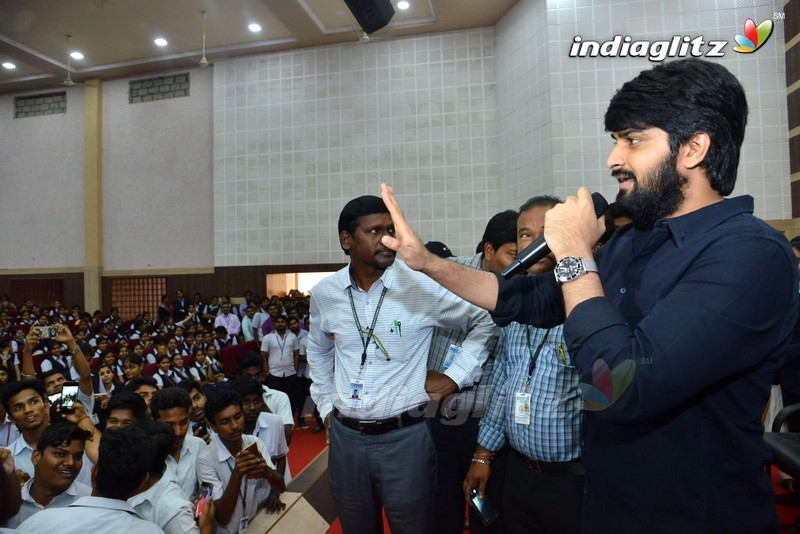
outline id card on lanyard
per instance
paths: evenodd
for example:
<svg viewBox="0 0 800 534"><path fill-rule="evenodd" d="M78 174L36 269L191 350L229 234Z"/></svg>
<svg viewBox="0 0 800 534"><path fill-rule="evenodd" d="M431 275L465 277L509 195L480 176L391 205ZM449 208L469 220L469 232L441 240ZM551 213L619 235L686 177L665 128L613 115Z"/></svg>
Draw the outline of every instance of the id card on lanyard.
<svg viewBox="0 0 800 534"><path fill-rule="evenodd" d="M245 476L243 476L241 484L245 487L243 492L240 484L239 495L242 506L242 516L239 521L238 534L246 534L249 523L249 516L247 512L247 495L249 479ZM233 469L226 459L225 464L228 467L232 478Z"/></svg>
<svg viewBox="0 0 800 534"><path fill-rule="evenodd" d="M535 352L531 351L530 327L526 325L526 335L527 347L530 355L525 384L522 391L515 392L514 399L514 423L524 425L530 425L531 417L531 395L528 391L535 365L539 357L544 344L550 332L549 328L545 333Z"/></svg>

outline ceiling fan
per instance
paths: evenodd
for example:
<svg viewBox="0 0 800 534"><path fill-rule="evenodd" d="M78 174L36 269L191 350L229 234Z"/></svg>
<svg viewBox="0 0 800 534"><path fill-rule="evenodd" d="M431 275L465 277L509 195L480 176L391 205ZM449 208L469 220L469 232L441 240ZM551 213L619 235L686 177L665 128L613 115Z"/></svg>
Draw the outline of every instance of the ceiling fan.
<svg viewBox="0 0 800 534"><path fill-rule="evenodd" d="M210 65L205 53L206 51L206 21L207 13L204 11L202 11L203 24L202 45L202 56L198 63L202 67L206 67Z"/></svg>
<svg viewBox="0 0 800 534"><path fill-rule="evenodd" d="M75 85L75 83L71 77L71 55L70 48L72 36L68 33L66 36L68 42L66 78L62 81L62 85L67 87L71 87Z"/></svg>

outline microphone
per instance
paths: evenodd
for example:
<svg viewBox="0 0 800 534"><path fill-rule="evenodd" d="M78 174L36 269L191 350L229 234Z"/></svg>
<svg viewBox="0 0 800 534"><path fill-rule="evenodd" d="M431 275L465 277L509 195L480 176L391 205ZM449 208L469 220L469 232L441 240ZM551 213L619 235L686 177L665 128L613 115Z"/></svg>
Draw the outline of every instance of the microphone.
<svg viewBox="0 0 800 534"><path fill-rule="evenodd" d="M550 250L544 239L544 234L535 240L522 251L518 253L514 262L504 269L501 274L504 279L508 279L515 273L520 270L525 271L550 253ZM600 193L594 192L592 195L595 211L598 218L602 217L610 205Z"/></svg>

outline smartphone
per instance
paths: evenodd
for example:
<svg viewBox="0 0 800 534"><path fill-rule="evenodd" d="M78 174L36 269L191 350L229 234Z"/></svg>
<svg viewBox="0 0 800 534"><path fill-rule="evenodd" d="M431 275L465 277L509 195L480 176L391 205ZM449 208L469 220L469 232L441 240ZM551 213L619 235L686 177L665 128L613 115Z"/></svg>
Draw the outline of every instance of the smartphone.
<svg viewBox="0 0 800 534"><path fill-rule="evenodd" d="M200 519L204 512L207 500L211 499L213 487L214 485L203 482L200 487L199 496L195 511L195 520L199 522L199 518Z"/></svg>
<svg viewBox="0 0 800 534"><path fill-rule="evenodd" d="M239 453L240 455L246 452L249 452L258 455L259 453L257 445L257 442L254 441L254 442L242 449L243 450Z"/></svg>
<svg viewBox="0 0 800 534"><path fill-rule="evenodd" d="M487 497L480 499L477 494L477 488L473 488L471 491L471 503L480 519L486 526L490 526L497 518L498 514L496 510Z"/></svg>
<svg viewBox="0 0 800 534"><path fill-rule="evenodd" d="M61 412L67 414L74 413L74 404L77 400L79 386L77 382L65 382L62 387L61 400Z"/></svg>
<svg viewBox="0 0 800 534"><path fill-rule="evenodd" d="M54 326L37 326L33 328L38 334L40 339L54 338L58 333L58 329Z"/></svg>

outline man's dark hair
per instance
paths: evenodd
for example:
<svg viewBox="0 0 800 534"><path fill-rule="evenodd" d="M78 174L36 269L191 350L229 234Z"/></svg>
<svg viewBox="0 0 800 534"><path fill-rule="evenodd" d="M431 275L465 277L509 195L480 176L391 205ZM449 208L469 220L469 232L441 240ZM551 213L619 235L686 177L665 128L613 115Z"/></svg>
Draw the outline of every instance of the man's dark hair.
<svg viewBox="0 0 800 534"><path fill-rule="evenodd" d="M8 383L5 387L0 390L0 401L3 405L6 413L9 413L9 403L11 399L25 389L32 389L40 396L44 403L47 399L42 382L35 380L20 380L18 381Z"/></svg>
<svg viewBox="0 0 800 534"><path fill-rule="evenodd" d="M76 425L72 423L64 421L50 424L44 429L37 442L36 449L42 454L48 446L53 447L57 447L63 444L69 445L74 439L83 442L91 438L92 434L80 428Z"/></svg>
<svg viewBox="0 0 800 534"><path fill-rule="evenodd" d="M174 408L182 408L188 411L191 407L191 400L187 391L183 389L175 387L169 387L158 391L153 394L150 405L151 413L154 419L159 420L158 414L159 410L168 410Z"/></svg>
<svg viewBox="0 0 800 534"><path fill-rule="evenodd" d="M229 384L228 390L237 392L243 399L246 395L257 394L260 396L263 395L264 391L261 384L256 380L248 376L243 376L230 383Z"/></svg>
<svg viewBox="0 0 800 534"><path fill-rule="evenodd" d="M263 369L264 361L263 357L259 354L253 351L248 351L241 355L240 356L237 361L237 371L239 375L243 374L244 370L250 367L258 367Z"/></svg>
<svg viewBox="0 0 800 534"><path fill-rule="evenodd" d="M172 450L176 437L173 428L169 425L165 423L146 419L138 421L132 425L142 430L155 445L155 453L148 468L148 472L156 477L160 477L164 472L167 457Z"/></svg>
<svg viewBox="0 0 800 534"><path fill-rule="evenodd" d="M520 206L518 215L520 215L524 212L537 207L544 207L551 208L563 202L560 198L550 195L539 195L530 198ZM515 235L516 233L516 220L515 222Z"/></svg>
<svg viewBox="0 0 800 534"><path fill-rule="evenodd" d="M178 383L176 386L181 389L185 391L187 395L191 393L191 391L196 390L203 394L202 386L195 380L189 379L185 379Z"/></svg>
<svg viewBox="0 0 800 534"><path fill-rule="evenodd" d="M800 251L800 236L797 236L789 241L789 244L795 249L799 251Z"/></svg>
<svg viewBox="0 0 800 534"><path fill-rule="evenodd" d="M341 211L338 222L338 233L340 234L345 231L353 235L359 223L360 217L376 214L388 213L388 209L381 198L373 195L364 195L348 202ZM343 249L346 255L349 255L349 251Z"/></svg>
<svg viewBox="0 0 800 534"><path fill-rule="evenodd" d="M50 369L49 371L43 372L41 376L41 381L43 385L49 377L55 375L60 375L66 379L64 380L69 380L69 377L62 371L54 369Z"/></svg>
<svg viewBox="0 0 800 534"><path fill-rule="evenodd" d="M215 415L224 410L230 406L234 405L242 408L242 398L236 391L226 390L220 392L208 399L208 400L205 406L205 415L207 420L215 424Z"/></svg>
<svg viewBox="0 0 800 534"><path fill-rule="evenodd" d="M99 454L94 481L94 486L98 493L103 497L121 500L127 500L140 485L153 464L156 453L156 444L143 430L136 425L130 425L125 427L106 430L103 434L99 447Z"/></svg>
<svg viewBox="0 0 800 534"><path fill-rule="evenodd" d="M129 410L133 413L135 420L141 420L146 419L147 405L143 398L139 395L129 391L122 391L111 396L107 405L107 411L109 414L115 410Z"/></svg>
<svg viewBox="0 0 800 534"><path fill-rule="evenodd" d="M154 388L158 388L158 384L154 378L150 376L139 376L125 384L125 391L134 392L142 386L147 385L151 386Z"/></svg>
<svg viewBox="0 0 800 534"><path fill-rule="evenodd" d="M484 252L484 247L486 243L491 244L495 251L507 243L516 243L516 226L518 215L516 211L509 209L494 215L487 224L481 241L476 248L476 254Z"/></svg>
<svg viewBox="0 0 800 534"><path fill-rule="evenodd" d="M124 357L123 363L129 363L135 365L144 365L144 360L142 357L135 354L132 352Z"/></svg>
<svg viewBox="0 0 800 534"><path fill-rule="evenodd" d="M219 334L228 335L228 330L223 326L218 326L214 328L214 332L219 335Z"/></svg>
<svg viewBox="0 0 800 534"><path fill-rule="evenodd" d="M605 116L605 129L611 133L629 129L660 128L668 133L672 155L697 132L706 132L712 141L702 165L707 172L711 188L726 197L734 190L738 164L747 121L748 109L745 93L739 81L722 65L698 59L690 58L664 63L643 72L623 86L612 98Z"/></svg>

